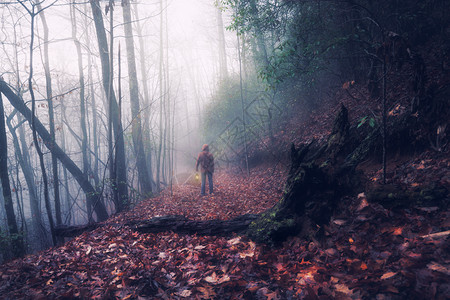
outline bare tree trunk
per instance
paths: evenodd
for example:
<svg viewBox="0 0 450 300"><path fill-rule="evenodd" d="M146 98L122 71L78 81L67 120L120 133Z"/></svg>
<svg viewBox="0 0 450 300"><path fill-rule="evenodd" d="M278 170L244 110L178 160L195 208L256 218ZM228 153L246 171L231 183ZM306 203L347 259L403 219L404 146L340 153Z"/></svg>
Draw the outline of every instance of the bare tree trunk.
<svg viewBox="0 0 450 300"><path fill-rule="evenodd" d="M123 0L123 13L125 37L127 54L130 97L132 122L132 134L138 172L139 174L139 181L141 185L141 192L144 196L148 196L152 193L151 182L148 175L148 171L145 156L144 147L142 139L142 133L141 116L139 96L139 89L137 75L136 61L134 49L134 42L131 21L132 23L131 17L130 0Z"/></svg>
<svg viewBox="0 0 450 300"><path fill-rule="evenodd" d="M68 179L67 168L63 165L64 186L65 188L65 202L67 214L63 224L70 224L71 222L73 213L70 201L70 193L68 183ZM66 143L65 132L64 128L62 125L61 132L61 147L63 152L66 152L65 141ZM62 124L62 119L65 114L65 107L64 102L61 102L61 122ZM87 205L88 199L87 201L86 199L86 207Z"/></svg>
<svg viewBox="0 0 450 300"><path fill-rule="evenodd" d="M90 163L91 171L96 187L100 184L99 174L99 156L98 131L98 120L96 102L96 98L93 81L93 75L92 68L93 70L92 61L92 56L90 51L87 51L88 69L88 79L89 93L91 101L92 121L92 137L89 142L89 148L91 148L91 139L93 142L94 166L92 171L92 167ZM85 35L85 44L88 49L90 49L91 41L89 31L88 5L84 5L84 13L85 15L84 22L86 30Z"/></svg>
<svg viewBox="0 0 450 300"><path fill-rule="evenodd" d="M159 142L157 154L156 177L156 183L158 192L161 190L160 183L161 182L160 175L162 167L161 159L161 155L163 140L163 109L165 94L164 96L163 83L163 66L164 62L163 29L163 13L164 15L163 6L163 0L160 0L160 42L159 73L159 85L160 97L159 102L160 106L159 113Z"/></svg>
<svg viewBox="0 0 450 300"><path fill-rule="evenodd" d="M4 113L2 97L0 92L0 179L2 186L3 195L6 214L9 232L12 243L11 242L13 257L19 257L25 253L25 249L23 244L23 240L18 228L13 205L10 185L8 173L7 158L7 141L5 123L5 117Z"/></svg>
<svg viewBox="0 0 450 300"><path fill-rule="evenodd" d="M143 130L144 147L146 144L147 148L145 149L146 154L147 168L148 177L153 186L154 186L153 174L152 169L152 155L150 137L150 118L151 114L150 99L148 87L147 65L146 60L145 51L145 47L141 25L139 21L136 21L136 29L138 37L139 45L140 68L141 72L143 92L143 104L144 108L143 110L144 122L142 130ZM137 3L135 3L134 12L135 10L135 19L139 20L139 17Z"/></svg>
<svg viewBox="0 0 450 300"><path fill-rule="evenodd" d="M170 115L171 111L170 109L171 97L170 93L169 62L169 47L168 40L169 42L168 33L168 15L166 11L165 18L165 53L166 51L165 60L165 87L166 95L164 110L165 108L165 114L164 112L165 120L164 139L165 167L164 169L166 174L165 179L166 184L171 184L171 176L172 178L171 169L170 141L171 139L171 119ZM165 3L165 7L167 7L167 0Z"/></svg>
<svg viewBox="0 0 450 300"><path fill-rule="evenodd" d="M29 48L30 50L30 59L29 63L30 65L28 81L28 85L31 98L32 109L31 110L31 127L33 135L33 143L38 155L43 180L44 188L44 201L49 223L52 239L54 246L56 243L56 237L54 233L54 223L50 201L49 196L48 185L48 181L47 174L44 161L44 155L40 147L39 142L37 136L35 122L35 98L33 86L32 82L33 76L33 63L34 41L34 28L35 18L37 14L35 11L35 6L36 5L32 4L32 11L28 11L30 15L31 19L31 39ZM50 134L50 141L51 145L54 144L54 140ZM42 9L38 10L42 13Z"/></svg>
<svg viewBox="0 0 450 300"><path fill-rule="evenodd" d="M94 167L92 171L93 176L95 184L98 185L99 183L99 155L98 134L97 113L96 102L96 98L92 81L92 64L90 54L88 56L89 63L88 64L88 72L90 83L90 93L92 117L93 126L92 131L93 148L94 154Z"/></svg>
<svg viewBox="0 0 450 300"><path fill-rule="evenodd" d="M54 111L52 95L52 86L50 70L49 56L48 47L49 43L48 39L49 31L46 19L44 9L43 11L41 5L38 1L36 5L40 11L39 15L43 25L44 33L44 67L46 82L46 89L47 99L49 114L49 118L50 134L54 143L56 141L55 136ZM51 157L52 161L53 183L54 193L55 209L56 225L62 224L61 211L60 196L59 189L58 166L58 162L56 156L52 154Z"/></svg>
<svg viewBox="0 0 450 300"><path fill-rule="evenodd" d="M112 91L112 82L111 77L113 73L112 70L112 66L109 61L110 57L110 50L108 50L108 45L101 11L98 0L90 0L91 7L93 14L95 26L96 30L102 68L103 86L106 94L110 96L110 101L113 127L116 140L115 143L116 156L118 160L115 164L117 167L117 184L118 198L116 205L116 210L119 211L123 210L128 204L127 169L126 167L124 142L122 125L120 119L119 110L115 95Z"/></svg>
<svg viewBox="0 0 450 300"><path fill-rule="evenodd" d="M85 95L85 84L82 59L81 46L80 42L77 37L76 18L75 8L71 5L70 12L71 10L72 34L72 38L76 47L78 62L79 81L80 89L80 125L82 133L81 150L82 154L83 168L83 172L84 176L89 177L89 164L87 152L87 139L86 118ZM92 222L92 204L89 197L86 202L88 218L88 223Z"/></svg>
<svg viewBox="0 0 450 300"><path fill-rule="evenodd" d="M245 109L243 92L243 88L242 67L241 51L240 44L240 38L238 34L237 37L238 55L239 63L239 67L240 89L241 106L242 114L243 131L244 141L245 161L246 165L247 177L251 177L250 176L248 161L247 140L246 118L245 120Z"/></svg>
<svg viewBox="0 0 450 300"><path fill-rule="evenodd" d="M25 139L25 132L23 124L25 119L19 114L18 117L18 125L15 127L19 129L19 137L18 139L15 130L11 124L11 119L15 116L17 111L15 110L6 121L10 132L12 136L16 154L28 187L29 202L31 213L32 224L39 244L38 248L43 248L48 247L48 236L42 220L41 208L40 207L32 166L30 160L30 156L27 143ZM16 88L20 94L21 89L20 74L19 69L18 44L16 28L14 26L14 39L15 43L14 47L15 65L14 67L16 71ZM22 149L19 147L21 143Z"/></svg>
<svg viewBox="0 0 450 300"><path fill-rule="evenodd" d="M113 84L114 66L113 50L114 38L114 28L113 24L114 18L113 7L113 3L111 0L108 5L110 12L110 23L109 32L110 36L109 55L109 64L110 68L109 72L107 97L108 105L108 141L109 165L110 181L112 192L113 201L115 205L117 211L121 211L120 205L118 185L117 178L117 171L116 158L114 146L115 139L115 135L113 135L113 107L112 98L114 94Z"/></svg>
<svg viewBox="0 0 450 300"><path fill-rule="evenodd" d="M222 11L220 7L216 7L217 23L218 30L219 44L219 66L220 78L221 80L225 80L228 76L227 64L226 47L224 29L222 14Z"/></svg>
<svg viewBox="0 0 450 300"><path fill-rule="evenodd" d="M19 130L20 138L22 145L22 149L20 148L19 139L14 128L11 123L11 119L14 117L16 110L11 116L7 118L6 122L9 130L13 138L14 147L18 162L20 166L28 188L29 202L31 213L31 218L32 224L33 229L37 235L39 243L40 243L39 247L42 248L47 246L45 242L46 236L44 235L45 229L42 223L41 211L39 206L38 197L34 180L33 170L31 165L28 151L28 147L25 140L22 124L21 118L19 118Z"/></svg>

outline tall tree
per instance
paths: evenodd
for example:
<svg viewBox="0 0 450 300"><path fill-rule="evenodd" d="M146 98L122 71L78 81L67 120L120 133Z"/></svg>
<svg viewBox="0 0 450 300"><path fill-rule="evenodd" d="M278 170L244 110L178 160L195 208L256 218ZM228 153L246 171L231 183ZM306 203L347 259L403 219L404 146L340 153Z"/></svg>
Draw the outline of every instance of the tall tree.
<svg viewBox="0 0 450 300"><path fill-rule="evenodd" d="M153 186L155 185L153 180L152 163L152 150L150 140L150 121L151 111L149 91L148 84L147 64L145 46L141 23L139 20L139 16L137 4L135 1L134 13L135 11L136 27L136 31L138 36L139 46L140 67L142 84L143 90L143 118L144 122L143 127L143 135L144 143L146 151L147 169L149 179Z"/></svg>
<svg viewBox="0 0 450 300"><path fill-rule="evenodd" d="M34 45L34 40L35 36L34 32L35 20L36 16L43 12L43 11L49 7L41 8L36 10L37 6L35 3L31 3L31 8L29 8L22 2L20 2L26 10L30 16L31 28L30 27L31 34L31 38L29 48L29 65L28 88L30 93L32 106L31 111L31 120L30 125L32 130L33 138L33 144L39 157L39 161L42 174L43 183L44 187L44 201L50 228L53 244L56 244L56 237L54 233L54 221L49 197L47 172L45 167L44 158L44 154L40 146L36 131L35 120L36 100L34 92L33 83L33 67ZM50 137L51 140L50 147L56 142Z"/></svg>
<svg viewBox="0 0 450 300"><path fill-rule="evenodd" d="M226 45L225 38L223 21L222 12L222 8L218 6L216 7L217 25L219 40L219 72L221 80L225 80L228 76L227 58L226 53Z"/></svg>
<svg viewBox="0 0 450 300"><path fill-rule="evenodd" d="M9 177L8 173L7 156L7 143L5 123L5 119L4 108L2 99L2 95L0 92L0 179L2 186L3 195L6 214L9 232L10 237L12 241L12 252L14 257L18 257L24 254L25 252L23 241L18 228L16 219L14 209L11 192Z"/></svg>
<svg viewBox="0 0 450 300"><path fill-rule="evenodd" d="M138 172L139 174L139 181L141 185L141 193L147 196L151 194L152 190L151 185L151 181L149 177L144 149L144 145L142 139L141 111L139 97L139 89L137 75L134 41L132 29L132 20L131 15L130 0L124 0L122 4L125 36L127 56L129 81L129 87L131 108L132 124L132 134L135 153Z"/></svg>
<svg viewBox="0 0 450 300"><path fill-rule="evenodd" d="M120 118L119 109L114 92L112 90L112 67L110 64L110 58L111 52L108 48L108 44L100 5L98 0L90 0L96 31L102 69L103 86L106 94L109 95L109 101L112 117L115 140L115 148L117 161L115 162L117 175L117 187L118 201L116 204L116 210L119 211L123 210L128 204L127 168L126 167L124 142L122 124ZM113 6L113 1L110 1L109 6L109 11ZM111 15L114 12L110 11Z"/></svg>
<svg viewBox="0 0 450 300"><path fill-rule="evenodd" d="M96 186L98 186L100 181L99 178L99 145L98 141L99 137L98 130L98 116L96 104L96 98L94 86L93 81L93 69L92 56L91 51L87 51L88 71L88 81L90 100L90 105L92 113L92 137L89 142L90 144L93 143L94 166L93 167L92 173ZM89 19L87 11L88 9L88 4L83 7L85 8L84 13L85 17L84 19L86 31L84 35L85 37L85 45L89 50L91 44L90 33L88 23L89 25ZM92 146L89 147L92 148Z"/></svg>
<svg viewBox="0 0 450 300"><path fill-rule="evenodd" d="M49 50L49 30L46 19L45 13L40 2L37 2L36 6L40 12L39 16L42 22L44 33L43 52L44 50L44 68L46 83L46 92L48 108L49 116L50 134L54 143L56 141L55 132L54 110L52 92L52 83L50 71ZM55 209L56 225L62 225L61 208L59 185L58 166L58 162L56 156L52 154L51 156L52 162L53 185L54 195Z"/></svg>
<svg viewBox="0 0 450 300"><path fill-rule="evenodd" d="M48 236L44 225L42 221L42 217L38 194L33 172L33 168L31 164L30 154L28 150L28 145L25 138L25 130L23 125L24 121L23 117L14 110L6 120L9 131L12 137L17 159L20 166L28 188L28 197L31 214L32 229L31 230L35 236L39 250L48 246ZM19 45L17 32L18 26L13 26L13 52L14 58L11 62L11 69L15 71L16 82L15 87L19 94L21 92L21 84L19 68ZM11 121L17 114L17 126L12 126ZM16 130L17 128L18 130L19 137L17 137Z"/></svg>
<svg viewBox="0 0 450 300"><path fill-rule="evenodd" d="M158 75L159 79L159 132L159 140L157 153L156 170L156 185L159 193L161 188L160 186L161 180L160 176L161 176L162 163L161 161L162 155L163 133L163 107L165 102L164 77L163 73L164 69L164 37L163 32L164 19L163 0L160 0L160 34L159 57L159 71Z"/></svg>
<svg viewBox="0 0 450 300"><path fill-rule="evenodd" d="M36 235L41 248L47 245L46 244L45 229L43 225L37 190L35 183L32 166L30 162L30 156L28 150L28 146L25 140L25 135L23 125L23 119L19 114L19 123L14 128L11 123L12 118L18 113L16 109L6 120L9 131L13 138L14 149L18 162L20 166L28 188L29 203L31 214L32 230ZM19 128L19 137L17 137L16 130L17 126ZM20 137L20 143L18 142ZM22 149L20 146L21 143Z"/></svg>
<svg viewBox="0 0 450 300"><path fill-rule="evenodd" d="M89 163L88 159L87 146L86 114L85 95L85 81L84 77L82 55L81 48L81 44L77 36L76 12L73 4L70 9L71 14L72 30L72 38L76 47L78 63L79 80L80 90L80 126L82 134L81 135L81 147L83 166L83 172L86 177L88 177ZM91 222L92 220L92 203L88 200L86 204L88 217L88 221Z"/></svg>

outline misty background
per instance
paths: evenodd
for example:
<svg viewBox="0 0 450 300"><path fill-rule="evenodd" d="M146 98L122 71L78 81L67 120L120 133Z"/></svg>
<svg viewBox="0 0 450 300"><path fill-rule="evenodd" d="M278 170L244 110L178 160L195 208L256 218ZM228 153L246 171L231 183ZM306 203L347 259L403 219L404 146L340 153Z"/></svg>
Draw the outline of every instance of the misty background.
<svg viewBox="0 0 450 300"><path fill-rule="evenodd" d="M131 22L137 80L140 109L137 115L132 115L125 30L122 1L91 1L99 7L107 39L108 57L112 67L112 92L117 100L125 150L124 157L118 157L120 140L118 133L110 134L114 117L110 110L111 94L102 84L105 80L94 19L90 1L55 1L0 1L1 28L0 35L1 44L0 73L5 83L29 108L34 110L33 116L52 132L56 143L83 172L99 195L107 214L123 209L121 197L126 197L128 206L194 174L196 156L204 143L213 142L203 133L203 112L216 90L222 75L239 73L236 32L225 29L230 16L218 8L213 1L191 0L131 1ZM51 232L55 226L63 224L83 224L102 219L94 203L89 203L90 197L64 165L58 162L53 165L48 143L38 136L37 140L42 152L42 165L34 147L32 125L3 97L4 110L7 126L8 169L14 208L19 219L18 227L28 232L27 239L32 252L51 245ZM148 180L143 189L132 126L139 120L140 131L139 136L144 146ZM5 205L1 205L0 214L3 229L9 226ZM125 192L120 195L120 172L126 173ZM32 76L30 76L30 51L33 55ZM53 192L56 179L59 192L56 197ZM47 172L45 181L40 174L44 168ZM56 212L56 222L47 218ZM34 93L33 98L30 92L29 79ZM84 85L81 90L81 74Z"/></svg>

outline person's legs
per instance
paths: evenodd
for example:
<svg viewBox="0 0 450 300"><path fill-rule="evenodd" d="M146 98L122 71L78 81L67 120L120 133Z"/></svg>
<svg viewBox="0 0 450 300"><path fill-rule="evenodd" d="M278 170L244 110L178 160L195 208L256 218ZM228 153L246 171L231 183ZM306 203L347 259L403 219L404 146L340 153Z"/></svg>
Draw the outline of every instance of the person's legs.
<svg viewBox="0 0 450 300"><path fill-rule="evenodd" d="M210 172L206 173L208 174L208 178L209 192L211 195L213 192L213 174Z"/></svg>
<svg viewBox="0 0 450 300"><path fill-rule="evenodd" d="M205 172L201 172L201 195L205 195L205 190L206 178L206 174Z"/></svg>

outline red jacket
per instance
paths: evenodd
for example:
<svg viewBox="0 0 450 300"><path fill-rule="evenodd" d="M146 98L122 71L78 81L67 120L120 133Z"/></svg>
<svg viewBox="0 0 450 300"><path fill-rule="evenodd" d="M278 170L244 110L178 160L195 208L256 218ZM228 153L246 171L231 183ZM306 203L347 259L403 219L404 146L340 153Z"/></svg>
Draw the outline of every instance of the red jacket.
<svg viewBox="0 0 450 300"><path fill-rule="evenodd" d="M214 158L212 154L207 150L203 150L205 151L200 152L198 156L196 165L196 169L198 172L198 167L200 164L200 171L203 173L208 172L213 173L214 171Z"/></svg>

